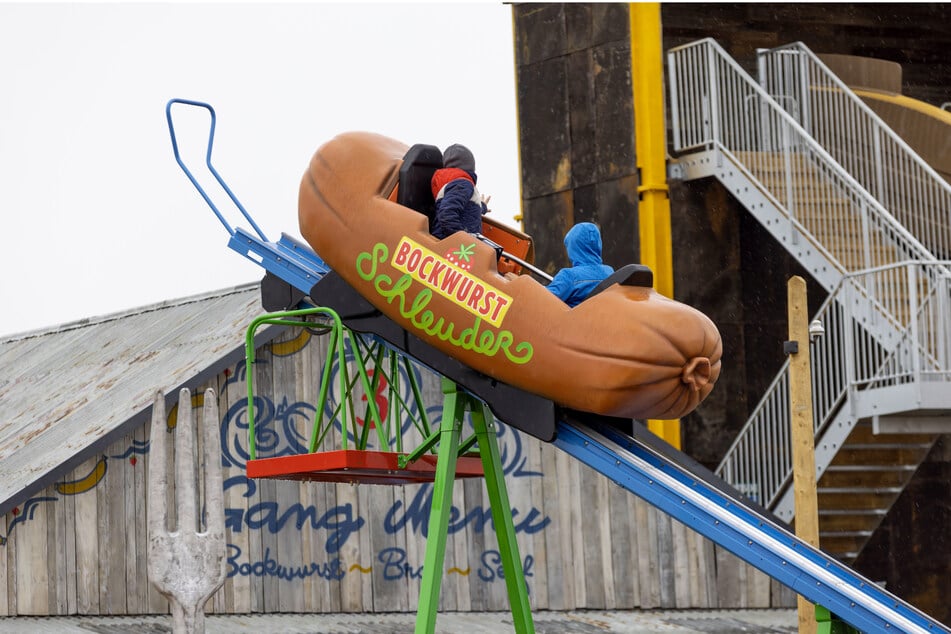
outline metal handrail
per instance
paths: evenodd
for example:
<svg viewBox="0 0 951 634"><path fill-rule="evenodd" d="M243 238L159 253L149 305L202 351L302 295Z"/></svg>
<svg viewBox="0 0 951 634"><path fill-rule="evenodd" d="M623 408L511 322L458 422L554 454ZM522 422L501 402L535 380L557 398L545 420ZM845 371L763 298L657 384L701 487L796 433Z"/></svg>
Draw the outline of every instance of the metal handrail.
<svg viewBox="0 0 951 634"><path fill-rule="evenodd" d="M758 51L758 67L761 85L873 196L937 257L947 257L951 252L951 221L947 218L951 207L951 186L811 51L801 41L771 49Z"/></svg>
<svg viewBox="0 0 951 634"><path fill-rule="evenodd" d="M826 322L827 335L814 346L813 385L816 432L820 433L851 402L857 391L937 375L951 379L948 369L948 262L942 262L917 239L784 109L710 38L668 51L668 63L674 152L680 153L715 148L761 186L769 199L788 220L790 241L805 239L820 246L843 277L836 283L828 283L830 294L816 317ZM791 472L791 453L788 434L788 363L756 407L718 469L720 475L767 506L777 503Z"/></svg>
<svg viewBox="0 0 951 634"><path fill-rule="evenodd" d="M929 269L945 269L951 262L902 262L846 275L821 306L816 316L825 326L825 334L811 344L813 407L813 418L817 437L821 435L844 407L848 407L858 392L923 380L951 381L951 321L948 317L951 294L948 278ZM723 478L749 493L769 509L776 504L791 476L792 462L790 439L789 364L788 360L755 408L743 431L729 448L716 471ZM868 332L869 315L865 309L852 310L865 302L856 301L856 294L866 294L869 288L891 285L900 289L891 296L904 298L904 306L893 305L882 311L903 316L906 324L895 344L887 348Z"/></svg>
<svg viewBox="0 0 951 634"><path fill-rule="evenodd" d="M915 260L935 260L935 256L912 235L824 149L713 40L709 38L668 51L668 67L674 152L679 153L714 146L732 153L782 206L790 219L795 218L821 242L843 236L855 236L849 242L830 249L844 272L866 269L887 262L874 261L874 254L884 254L888 261ZM828 200L835 200L840 207L835 214L828 213ZM854 244L859 244L863 247L856 252Z"/></svg>
<svg viewBox="0 0 951 634"><path fill-rule="evenodd" d="M208 103L197 101L177 98L173 98L166 104L166 117L176 162L231 236L235 236L235 231L222 214L181 158L173 122L172 111L172 105L178 104L206 109L210 116L210 125L205 160L205 165L263 242L268 242L267 238L218 172L213 166L211 161L216 123L216 115L213 107Z"/></svg>

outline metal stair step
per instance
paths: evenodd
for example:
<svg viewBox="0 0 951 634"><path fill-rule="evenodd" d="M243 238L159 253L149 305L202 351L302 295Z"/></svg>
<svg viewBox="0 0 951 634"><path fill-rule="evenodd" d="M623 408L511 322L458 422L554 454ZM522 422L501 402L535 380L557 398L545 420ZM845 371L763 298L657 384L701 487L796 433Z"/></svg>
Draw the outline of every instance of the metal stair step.
<svg viewBox="0 0 951 634"><path fill-rule="evenodd" d="M881 509L875 509L864 511L836 509L836 513L819 511L819 530L828 532L845 531L874 531L882 521L887 512Z"/></svg>
<svg viewBox="0 0 951 634"><path fill-rule="evenodd" d="M856 495L867 495L865 494L880 496L890 494L898 495L902 492L904 487L877 487L855 486L842 486L840 487L817 487L817 493L831 495L843 494Z"/></svg>
<svg viewBox="0 0 951 634"><path fill-rule="evenodd" d="M905 447L884 447L874 446L868 447L844 445L834 458L834 463L840 465L869 465L892 464L917 465L925 457L929 448L915 446Z"/></svg>
<svg viewBox="0 0 951 634"><path fill-rule="evenodd" d="M938 437L934 434L927 433L917 434L875 434L871 423L858 423L849 435L848 442L865 443L870 444L899 442L900 443L915 443L923 445L925 444L932 445Z"/></svg>
<svg viewBox="0 0 951 634"><path fill-rule="evenodd" d="M840 533L824 534L820 531L819 544L822 549L839 559L845 561L850 561L856 558L858 554L869 540L871 536L871 531L858 531L854 533Z"/></svg>
<svg viewBox="0 0 951 634"><path fill-rule="evenodd" d="M872 466L838 465L830 465L817 483L819 487L902 487L909 481L915 470L914 466L906 465L876 465Z"/></svg>
<svg viewBox="0 0 951 634"><path fill-rule="evenodd" d="M893 436L888 439L881 442L852 442L850 438L843 446L843 449L858 451L871 450L882 450L886 449L895 450L929 450L933 443L930 439L926 442L916 442L913 438L904 443L902 438Z"/></svg>
<svg viewBox="0 0 951 634"><path fill-rule="evenodd" d="M888 510L901 492L900 488L893 490L865 490L817 491L818 503L820 508L851 510L857 509L866 510Z"/></svg>
<svg viewBox="0 0 951 634"><path fill-rule="evenodd" d="M866 515L872 517L883 518L888 511L885 509L860 509L820 508L818 511L820 518L825 517L833 518L833 517L856 516Z"/></svg>
<svg viewBox="0 0 951 634"><path fill-rule="evenodd" d="M873 531L867 530L858 530L824 531L820 530L819 534L820 538L825 537L870 537L873 533Z"/></svg>

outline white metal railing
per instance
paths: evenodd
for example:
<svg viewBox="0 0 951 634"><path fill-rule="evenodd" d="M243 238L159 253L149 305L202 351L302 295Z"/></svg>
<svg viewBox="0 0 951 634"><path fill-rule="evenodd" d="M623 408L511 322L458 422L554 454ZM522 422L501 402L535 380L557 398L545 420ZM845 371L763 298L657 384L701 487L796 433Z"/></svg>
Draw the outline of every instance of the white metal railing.
<svg viewBox="0 0 951 634"><path fill-rule="evenodd" d="M912 234L937 257L951 257L951 186L913 150L868 106L860 99L814 54L802 43L796 43L758 52L759 79L764 89L797 120L802 127Z"/></svg>
<svg viewBox="0 0 951 634"><path fill-rule="evenodd" d="M779 212L788 218L793 242L798 231L827 255L843 278L831 290L817 317L826 323L827 335L813 346L814 418L818 434L846 407L856 391L923 380L948 380L949 333L948 262L940 262L798 122L810 119L798 100L785 93L775 100L710 38L668 51L672 148L677 154L716 149L755 179ZM791 474L791 450L789 444L788 364L784 366L718 468L718 473L768 507L776 502Z"/></svg>
<svg viewBox="0 0 951 634"><path fill-rule="evenodd" d="M948 318L951 301L951 284L946 276L935 270L950 266L951 262L904 262L847 275L828 297L816 316L825 326L825 334L810 344L814 424L818 437L847 404L856 392L920 381L951 381L951 322ZM788 360L754 410L742 433L735 440L717 469L717 474L740 488L754 491L757 501L769 508L777 502L793 472L790 440L789 365ZM898 343L889 350L869 334L866 310L860 316L850 309L863 303L857 296L867 296L868 289L894 287L894 291L884 294L894 301L904 297L902 303L883 307L880 316L899 315L905 325Z"/></svg>
<svg viewBox="0 0 951 634"><path fill-rule="evenodd" d="M764 188L790 220L792 227L810 234L813 242L823 245L843 274L899 261L937 259L872 196L775 100L756 82L712 39L706 39L669 50L668 61L673 150L678 154L715 146L733 157Z"/></svg>

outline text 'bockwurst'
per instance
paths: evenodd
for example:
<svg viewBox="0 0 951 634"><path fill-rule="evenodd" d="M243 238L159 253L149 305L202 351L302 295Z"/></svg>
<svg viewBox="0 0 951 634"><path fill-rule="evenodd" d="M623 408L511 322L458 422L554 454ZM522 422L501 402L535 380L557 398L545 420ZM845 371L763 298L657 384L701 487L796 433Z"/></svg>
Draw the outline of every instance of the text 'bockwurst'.
<svg viewBox="0 0 951 634"><path fill-rule="evenodd" d="M406 273L446 298L496 327L500 326L511 303L511 297L501 292L458 267L448 260L421 246L408 238L403 237L394 252L391 264L394 268Z"/></svg>

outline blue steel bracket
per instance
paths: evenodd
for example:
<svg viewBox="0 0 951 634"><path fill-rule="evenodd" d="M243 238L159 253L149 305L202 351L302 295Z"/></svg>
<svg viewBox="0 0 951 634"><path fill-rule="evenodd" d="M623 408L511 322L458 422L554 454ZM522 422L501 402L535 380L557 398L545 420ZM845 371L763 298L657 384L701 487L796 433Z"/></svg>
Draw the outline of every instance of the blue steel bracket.
<svg viewBox="0 0 951 634"><path fill-rule="evenodd" d="M230 248L259 265L304 293L309 294L314 285L328 273L330 268L312 249L284 233L278 242L267 242L261 240L240 228L236 228L228 244Z"/></svg>
<svg viewBox="0 0 951 634"><path fill-rule="evenodd" d="M888 634L899 632L931 633L940 632L951 634L943 625L859 575L830 556L804 542L748 505L741 499L727 494L635 440L609 428L599 426L596 431L576 422L559 422L554 444L654 506L723 547L742 559L816 604L824 606L861 631Z"/></svg>

